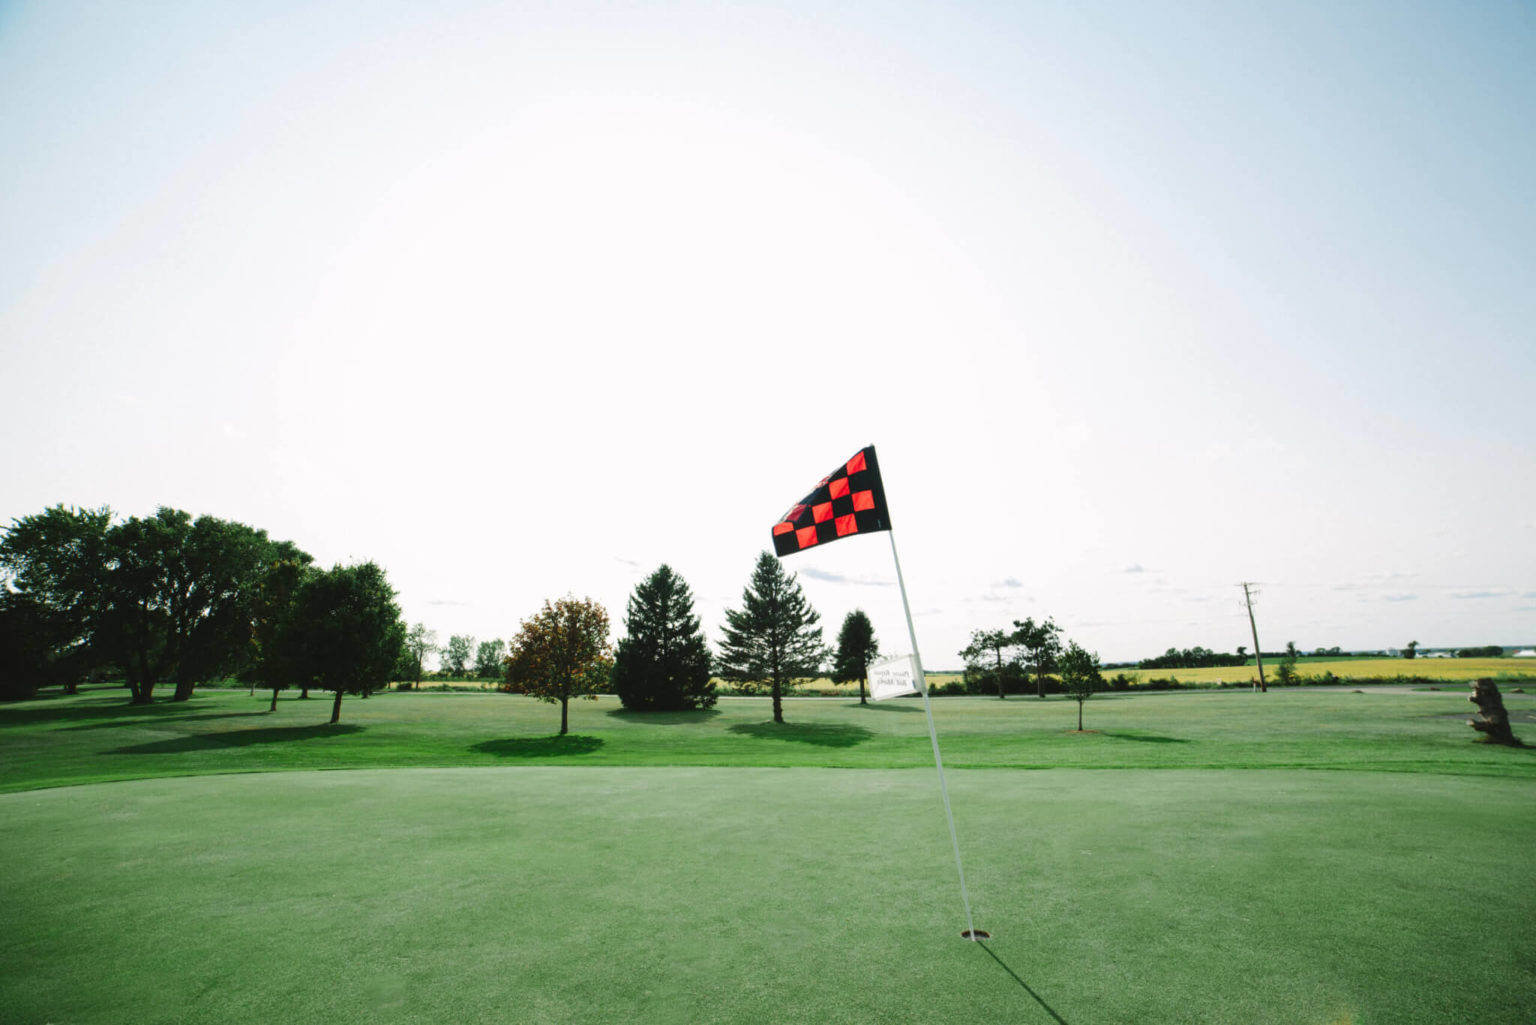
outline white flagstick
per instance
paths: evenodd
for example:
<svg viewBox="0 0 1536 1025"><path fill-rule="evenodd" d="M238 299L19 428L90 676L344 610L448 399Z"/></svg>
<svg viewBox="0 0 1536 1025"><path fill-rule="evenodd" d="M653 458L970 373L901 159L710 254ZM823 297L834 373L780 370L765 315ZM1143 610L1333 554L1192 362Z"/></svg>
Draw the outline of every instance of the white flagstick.
<svg viewBox="0 0 1536 1025"><path fill-rule="evenodd" d="M949 829L951 836L960 884L961 893L967 917L966 937L974 942L979 940L972 918L956 831L942 763L925 675L917 642L894 539L894 531L888 531L901 595L916 665L917 679L924 704Z"/></svg>

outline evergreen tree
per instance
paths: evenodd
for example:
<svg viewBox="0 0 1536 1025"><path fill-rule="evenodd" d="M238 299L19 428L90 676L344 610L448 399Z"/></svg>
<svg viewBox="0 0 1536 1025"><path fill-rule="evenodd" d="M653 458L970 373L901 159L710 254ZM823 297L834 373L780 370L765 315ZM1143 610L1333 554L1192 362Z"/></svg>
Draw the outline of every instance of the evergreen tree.
<svg viewBox="0 0 1536 1025"><path fill-rule="evenodd" d="M785 573L777 557L765 550L760 556L748 587L744 589L741 610L727 610L720 662L723 677L733 680L768 684L771 688L774 722L783 723L782 694L797 679L813 679L820 675L827 653L822 641L819 614L810 606L793 575Z"/></svg>
<svg viewBox="0 0 1536 1025"><path fill-rule="evenodd" d="M627 635L618 642L611 684L627 709L667 711L712 707L716 700L707 645L693 608L693 596L685 581L665 563L635 589L628 602L625 623Z"/></svg>
<svg viewBox="0 0 1536 1025"><path fill-rule="evenodd" d="M839 632L833 670L833 681L840 683L858 680L860 687L860 704L867 704L865 687L869 664L879 656L879 646L869 617L861 609L854 609L847 614Z"/></svg>

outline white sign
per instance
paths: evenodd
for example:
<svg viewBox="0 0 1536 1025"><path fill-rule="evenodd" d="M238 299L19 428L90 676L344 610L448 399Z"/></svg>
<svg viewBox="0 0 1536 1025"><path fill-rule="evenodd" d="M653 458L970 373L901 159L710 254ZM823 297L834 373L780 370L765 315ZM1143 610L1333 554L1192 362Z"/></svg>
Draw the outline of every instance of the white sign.
<svg viewBox="0 0 1536 1025"><path fill-rule="evenodd" d="M875 701L920 693L917 683L917 668L915 656L898 656L871 664L867 669L871 696Z"/></svg>

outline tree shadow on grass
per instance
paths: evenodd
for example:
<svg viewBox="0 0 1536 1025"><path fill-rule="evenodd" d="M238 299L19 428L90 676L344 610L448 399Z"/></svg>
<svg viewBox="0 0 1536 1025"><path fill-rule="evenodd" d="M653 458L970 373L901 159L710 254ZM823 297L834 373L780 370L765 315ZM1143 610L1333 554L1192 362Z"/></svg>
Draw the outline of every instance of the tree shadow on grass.
<svg viewBox="0 0 1536 1025"><path fill-rule="evenodd" d="M50 695L48 699L35 699L49 701L43 707L15 709L0 705L0 727L44 724L54 722L94 722L103 728L119 725L123 720L140 719L164 720L200 707L192 702L175 702L160 700L148 705L133 705L128 702L128 692L124 690L106 698L94 695L81 698L64 695Z"/></svg>
<svg viewBox="0 0 1536 1025"><path fill-rule="evenodd" d="M889 701L877 702L872 700L867 705L861 706L850 704L850 707L862 707L868 710L884 712L921 713L922 709L920 704L906 704L898 703L899 699L895 701Z"/></svg>
<svg viewBox="0 0 1536 1025"><path fill-rule="evenodd" d="M110 729L138 724L200 721L222 719L252 717L263 717L271 714L265 709L257 711L179 715L159 715L147 720L125 721L127 718L84 723L61 728L60 732L69 731L84 731Z"/></svg>
<svg viewBox="0 0 1536 1025"><path fill-rule="evenodd" d="M777 723L770 721L758 723L740 723L728 727L728 732L763 739L772 739L811 744L816 746L841 748L852 747L873 737L873 731L861 726L840 724L790 723Z"/></svg>
<svg viewBox="0 0 1536 1025"><path fill-rule="evenodd" d="M1021 987L1043 1008L1058 1025L1069 1025L1066 1021L1048 1004L984 942L977 939L975 945L980 947Z"/></svg>
<svg viewBox="0 0 1536 1025"><path fill-rule="evenodd" d="M562 736L505 738L472 745L472 750L501 757L522 758L536 758L591 754L602 748L605 742L602 738L582 735L569 734Z"/></svg>
<svg viewBox="0 0 1536 1025"><path fill-rule="evenodd" d="M1121 733L1102 731L1101 735L1111 739L1126 740L1147 743L1190 743L1188 739L1157 735L1130 733Z"/></svg>
<svg viewBox="0 0 1536 1025"><path fill-rule="evenodd" d="M363 732L367 727L348 723L331 724L327 723L305 726L280 727L197 734L123 747L104 753L113 754L169 754L225 748L236 748L264 744L283 743L349 735Z"/></svg>
<svg viewBox="0 0 1536 1025"><path fill-rule="evenodd" d="M660 724L684 724L708 721L721 713L715 708L668 711L649 711L620 708L605 713L620 720Z"/></svg>

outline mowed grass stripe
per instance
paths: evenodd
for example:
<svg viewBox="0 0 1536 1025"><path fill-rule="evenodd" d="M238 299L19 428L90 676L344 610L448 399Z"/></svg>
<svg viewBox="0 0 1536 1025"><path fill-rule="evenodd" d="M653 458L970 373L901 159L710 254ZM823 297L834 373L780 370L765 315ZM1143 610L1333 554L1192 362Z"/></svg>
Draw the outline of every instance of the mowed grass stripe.
<svg viewBox="0 0 1536 1025"><path fill-rule="evenodd" d="M344 703L342 723L328 726L329 701L285 697L271 714L266 696L224 691L203 692L190 702L128 707L117 690L0 706L0 791L131 778L281 770L562 764L592 766L733 766L915 768L933 764L921 702L906 699L864 706L836 699L791 700L785 725L771 723L767 699L723 700L709 711L658 715L628 714L612 698L572 703L570 736L554 737L559 709L527 698L503 695L391 693ZM1086 734L1075 733L1076 705L1063 698L946 698L933 702L945 763L960 768L1330 768L1536 777L1536 748L1512 749L1476 744L1464 720L1476 710L1461 693L1365 694L1287 690L1262 695L1244 692L1097 695L1086 706ZM1536 695L1508 695L1517 731L1536 743Z"/></svg>
<svg viewBox="0 0 1536 1025"><path fill-rule="evenodd" d="M957 938L964 923L932 770L527 768L275 774L154 780L0 795L7 872L0 907L0 1021L97 1023L378 1022L1132 1022L1359 1023L1524 1022L1536 1000L1536 873L1529 856L1536 820L1528 781L1340 772L953 772L951 784L978 924L994 933L989 952Z"/></svg>

